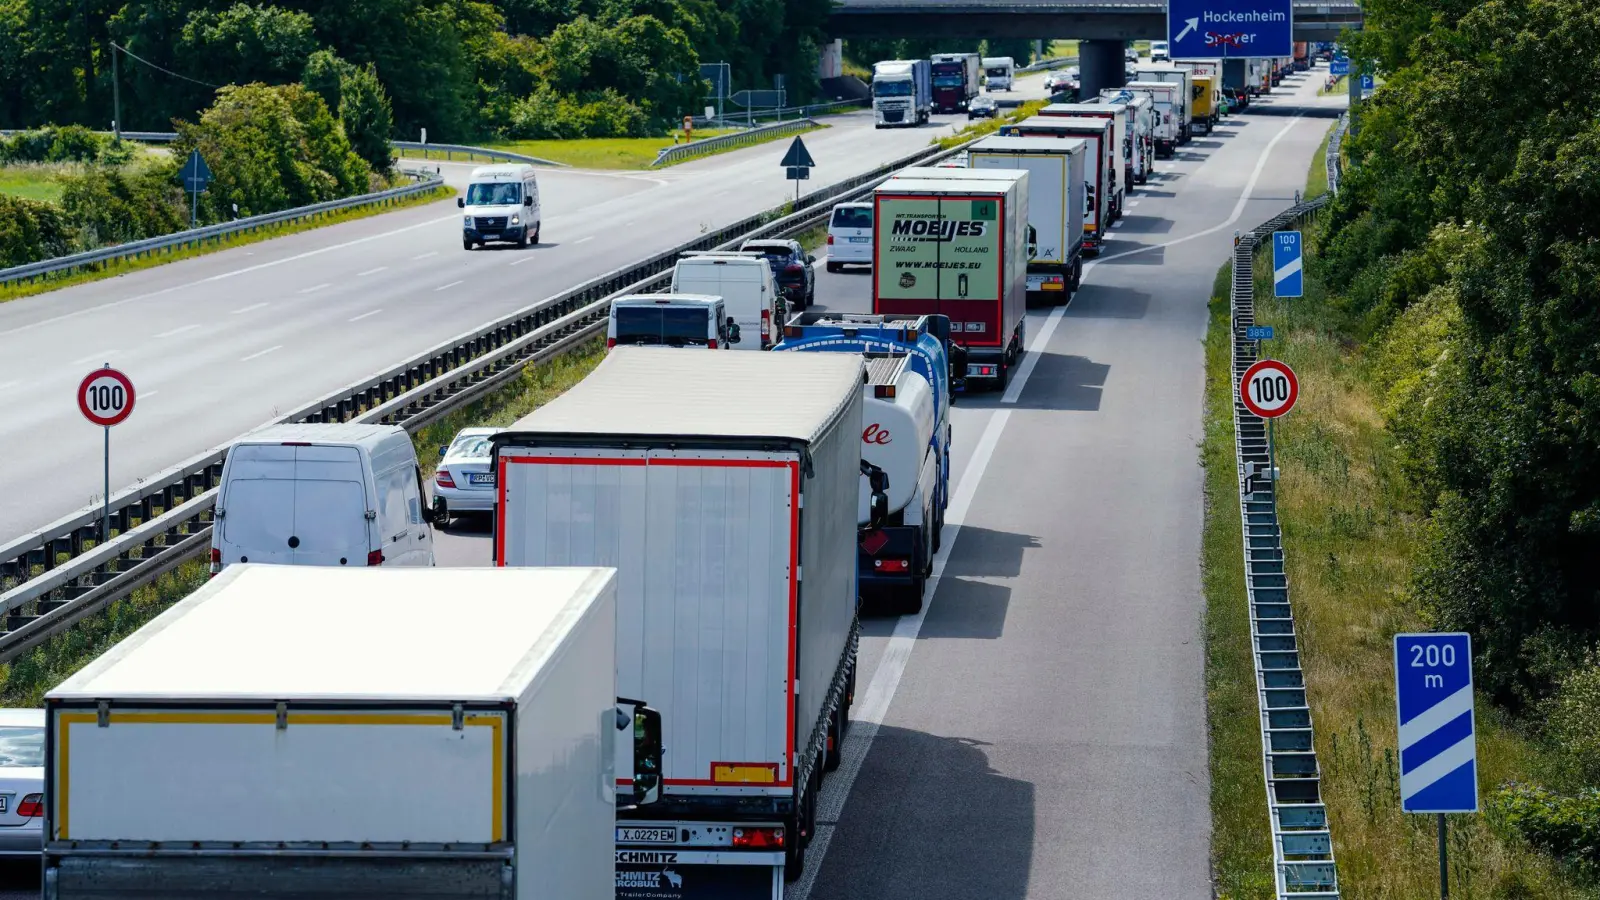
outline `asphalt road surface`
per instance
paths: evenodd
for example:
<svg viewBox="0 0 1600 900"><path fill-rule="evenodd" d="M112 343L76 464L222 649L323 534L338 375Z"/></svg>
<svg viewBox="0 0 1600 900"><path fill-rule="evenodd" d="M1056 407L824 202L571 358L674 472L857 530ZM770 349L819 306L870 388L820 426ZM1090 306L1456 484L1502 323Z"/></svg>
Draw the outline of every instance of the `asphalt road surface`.
<svg viewBox="0 0 1600 900"><path fill-rule="evenodd" d="M599 172L542 168L543 244L523 251L508 247L466 253L459 243L460 214L451 200L315 230L0 305L0 444L9 447L9 467L0 480L0 543L97 501L102 493L102 434L77 411L74 390L87 371L108 362L128 373L138 390L134 415L111 433L111 481L113 492L465 332L594 277L793 198L794 189L779 165L787 139L653 172ZM933 127L875 130L869 111L827 118L831 127L803 136L817 165L806 188L826 186L917 151L966 119L937 116ZM462 185L472 166L441 164L450 183ZM1015 97L1042 96L1042 77L1034 76Z"/></svg>
<svg viewBox="0 0 1600 900"><path fill-rule="evenodd" d="M1032 310L1026 326L1030 350L1005 393L962 396L953 411L955 488L931 599L920 617L870 618L864 626L857 700L842 767L825 784L819 831L804 878L788 890L790 900L1044 900L1205 900L1211 896L1200 553L1203 498L1199 462L1207 298L1236 230L1248 230L1292 204L1330 119L1236 114L1212 136L1196 138L1129 197L1129 209L1068 308ZM487 520L463 518L436 539L439 565L488 565ZM864 267L829 275L818 261L818 308L869 312L871 275ZM1317 99L1314 75L1292 77L1262 106L1343 104L1343 98Z"/></svg>

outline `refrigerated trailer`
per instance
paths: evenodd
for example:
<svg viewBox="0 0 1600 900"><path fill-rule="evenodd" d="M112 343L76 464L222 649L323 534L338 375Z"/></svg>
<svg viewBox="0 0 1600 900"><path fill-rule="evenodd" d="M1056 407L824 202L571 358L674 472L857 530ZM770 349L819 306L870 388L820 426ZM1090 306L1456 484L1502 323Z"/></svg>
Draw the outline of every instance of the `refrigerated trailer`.
<svg viewBox="0 0 1600 900"><path fill-rule="evenodd" d="M1177 126L1177 144L1187 143L1193 135L1193 86L1191 69L1170 63L1159 65L1140 66L1136 70L1136 82L1173 83L1179 87L1173 94L1174 116Z"/></svg>
<svg viewBox="0 0 1600 900"><path fill-rule="evenodd" d="M1002 127L1001 134L1005 136L1034 137L1085 141L1086 145L1084 172L1088 197L1083 243L1085 253L1097 257L1102 250L1111 224L1116 217L1117 201L1115 167L1112 149L1113 123L1103 118L1059 117L1034 116L1019 123Z"/></svg>
<svg viewBox="0 0 1600 900"><path fill-rule="evenodd" d="M1175 153L1179 140L1179 122L1181 114L1181 106L1178 96L1181 90L1181 85L1169 82L1151 81L1138 81L1125 84L1125 90L1145 92L1153 99L1153 144L1156 155L1171 158Z"/></svg>
<svg viewBox="0 0 1600 900"><path fill-rule="evenodd" d="M1097 96L1096 102L1059 104L1050 104L1040 109L1039 116L1066 118L1104 118L1112 122L1113 128L1110 139L1112 162L1110 173L1113 220L1122 217L1126 203L1126 197L1134 182L1130 111L1126 106L1101 102Z"/></svg>
<svg viewBox="0 0 1600 900"><path fill-rule="evenodd" d="M613 569L420 569L296 567L241 563L228 568L47 694L46 797L43 896L55 900L195 900L202 898L459 898L609 900L615 889L613 847L619 785L614 761L630 746L634 720L618 714L615 669L617 576Z"/></svg>
<svg viewBox="0 0 1600 900"><path fill-rule="evenodd" d="M1055 306L1068 304L1081 284L1084 225L1087 203L1085 184L1085 159L1088 141L1033 137L988 137L976 142L969 150L969 165L975 169L1026 169L1029 173L1028 210L1029 226L1027 291L1030 299L1047 299Z"/></svg>
<svg viewBox="0 0 1600 900"><path fill-rule="evenodd" d="M815 353L683 353L664 348L617 347L579 384L494 437L498 498L492 544L499 566L604 565L618 569L617 666L619 693L648 697L664 718L666 751L661 802L646 815L620 814L617 849L618 897L781 897L783 880L800 876L824 771L837 765L858 643L856 559L863 363L859 355ZM876 486L875 510L887 501ZM682 894L661 894L668 881Z"/></svg>

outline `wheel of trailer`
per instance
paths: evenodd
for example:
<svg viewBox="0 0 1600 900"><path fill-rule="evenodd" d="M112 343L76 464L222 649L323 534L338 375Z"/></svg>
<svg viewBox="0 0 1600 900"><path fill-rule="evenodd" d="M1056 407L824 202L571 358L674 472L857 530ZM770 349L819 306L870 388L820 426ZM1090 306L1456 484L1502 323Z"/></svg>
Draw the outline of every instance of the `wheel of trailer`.
<svg viewBox="0 0 1600 900"><path fill-rule="evenodd" d="M925 575L919 573L912 580L909 588L899 605L898 613L902 615L914 615L920 613L923 607L927 580Z"/></svg>
<svg viewBox="0 0 1600 900"><path fill-rule="evenodd" d="M1003 392L1007 387L1009 380L1011 364L1011 359L1009 354L1004 354L999 364L999 373L995 383L994 390L998 392Z"/></svg>

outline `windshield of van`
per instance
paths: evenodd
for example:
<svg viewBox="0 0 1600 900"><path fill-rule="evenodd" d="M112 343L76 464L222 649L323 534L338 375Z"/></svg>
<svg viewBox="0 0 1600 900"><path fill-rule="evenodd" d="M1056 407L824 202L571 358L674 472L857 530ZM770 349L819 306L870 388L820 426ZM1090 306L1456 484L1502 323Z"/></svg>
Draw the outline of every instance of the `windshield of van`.
<svg viewBox="0 0 1600 900"><path fill-rule="evenodd" d="M709 309L702 307L677 307L662 305L646 306L618 306L614 310L617 343L629 345L662 345L675 346L706 345L709 326L707 319Z"/></svg>
<svg viewBox="0 0 1600 900"><path fill-rule="evenodd" d="M869 207L841 207L834 210L832 225L837 228L858 228L869 229L873 227L873 210Z"/></svg>
<svg viewBox="0 0 1600 900"><path fill-rule="evenodd" d="M465 201L468 206L514 205L521 203L521 184L517 182L481 182L469 185Z"/></svg>

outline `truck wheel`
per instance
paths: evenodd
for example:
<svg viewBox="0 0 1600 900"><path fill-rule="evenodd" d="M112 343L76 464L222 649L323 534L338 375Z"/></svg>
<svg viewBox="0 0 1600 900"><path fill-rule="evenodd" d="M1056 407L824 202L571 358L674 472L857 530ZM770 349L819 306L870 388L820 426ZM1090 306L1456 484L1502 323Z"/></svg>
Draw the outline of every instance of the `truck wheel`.
<svg viewBox="0 0 1600 900"><path fill-rule="evenodd" d="M999 370L999 374L995 382L994 392L1003 392L1008 385L1011 365L1009 354L1002 358Z"/></svg>

